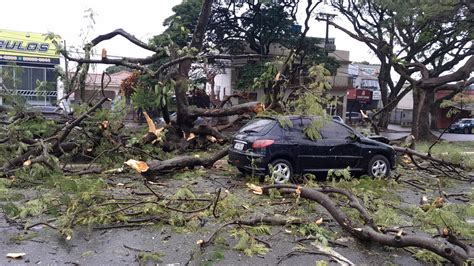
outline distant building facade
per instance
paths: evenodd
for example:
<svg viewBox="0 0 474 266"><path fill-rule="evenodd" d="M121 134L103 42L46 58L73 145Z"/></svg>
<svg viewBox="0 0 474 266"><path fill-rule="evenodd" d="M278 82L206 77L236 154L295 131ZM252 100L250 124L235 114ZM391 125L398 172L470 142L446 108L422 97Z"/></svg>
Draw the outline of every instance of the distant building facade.
<svg viewBox="0 0 474 266"><path fill-rule="evenodd" d="M45 35L40 33L22 32L0 29L0 104L8 104L8 95L23 96L27 103L31 105L50 105L55 104L58 96L57 76L54 69L60 62L56 47L51 40L46 40Z"/></svg>
<svg viewBox="0 0 474 266"><path fill-rule="evenodd" d="M336 50L333 44L334 51L330 51L328 55L339 61L340 65L335 75L330 77L330 82L333 88L327 93L331 96L334 96L333 105L329 106L327 110L329 115L338 115L344 118L345 116L347 104L347 92L350 87L351 78L348 74L350 51ZM233 94L239 80L241 69L252 63L257 63L261 60L257 58L239 58L241 59L225 60L220 61L221 65L225 66L222 74L216 75L214 80L215 84L214 89L214 93L218 95L222 99L226 96ZM275 43L270 45L269 56L284 56L288 54L289 50L281 44ZM265 93L263 88L250 92L250 100L264 102ZM210 93L211 88L210 84L206 84L206 89L207 93ZM328 40L328 43L334 44L334 38ZM243 51L247 53L253 53L249 48ZM315 39L322 40L321 45L324 46L324 39L314 38ZM233 104L237 103L237 99L233 99ZM283 98L288 97L288 95L284 95Z"/></svg>
<svg viewBox="0 0 474 266"><path fill-rule="evenodd" d="M361 110L373 110L381 107L381 93L378 80L380 69L380 65L360 63L351 63L347 72L351 79L351 84L348 93L347 107L349 112L358 112Z"/></svg>
<svg viewBox="0 0 474 266"><path fill-rule="evenodd" d="M390 123L406 127L410 127L412 125L413 117L413 92L409 91L398 103L396 107L391 112L389 121ZM408 84L406 84L404 88L405 89Z"/></svg>
<svg viewBox="0 0 474 266"><path fill-rule="evenodd" d="M85 97L86 101L94 100L95 99L99 100L102 98L101 87L102 78L102 74L96 73L89 73L86 77L85 83L86 83ZM116 73L110 74L110 81L104 91L105 96L113 101L120 93L120 87L123 81L131 75L132 75L132 72L126 71L121 71ZM71 95L70 99L73 103L77 103L79 99L79 92L75 92L77 93ZM111 104L109 103L104 105L106 106Z"/></svg>

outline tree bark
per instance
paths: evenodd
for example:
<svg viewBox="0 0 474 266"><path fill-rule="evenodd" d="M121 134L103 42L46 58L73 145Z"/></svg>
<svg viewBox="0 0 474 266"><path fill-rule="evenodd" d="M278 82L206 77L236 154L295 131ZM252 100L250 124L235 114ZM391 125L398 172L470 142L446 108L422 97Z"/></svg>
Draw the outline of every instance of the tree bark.
<svg viewBox="0 0 474 266"><path fill-rule="evenodd" d="M217 152L210 156L202 158L194 156L181 156L175 157L171 159L162 161L158 160L152 160L148 162L144 162L136 161L131 160L125 163L126 164L137 171L144 176L148 180L156 180L160 178L160 175L177 171L182 169L189 168L193 168L197 166L202 166L206 168L212 167L216 161L220 160L228 154L228 147L224 147L223 149Z"/></svg>
<svg viewBox="0 0 474 266"><path fill-rule="evenodd" d="M190 67L191 69L192 59L186 59L180 62L178 68L178 74L176 83L175 88L175 92L177 103L177 122L181 129L185 131L192 127L193 120L188 117L188 108L189 104L187 98L186 93L188 89L188 82ZM189 48L193 48L199 51L201 50L206 29L211 14L212 4L213 0L204 0L194 33Z"/></svg>
<svg viewBox="0 0 474 266"><path fill-rule="evenodd" d="M434 136L431 132L431 117L431 106L434 101L434 90L427 90L416 87L413 92L413 112L412 133L416 140L423 140L430 141L434 140Z"/></svg>
<svg viewBox="0 0 474 266"><path fill-rule="evenodd" d="M388 127L390 119L390 117L391 111L395 108L387 108L382 111L379 116L377 125L379 129L384 130L386 130Z"/></svg>
<svg viewBox="0 0 474 266"><path fill-rule="evenodd" d="M454 244L449 242L445 239L440 240L428 237L407 234L403 234L401 230L397 234L382 230L375 225L369 213L359 201L356 196L347 191L341 189L329 187L324 187L320 189L311 189L294 185L277 184L262 187L254 186L250 188L257 194L269 194L270 189L274 188L285 194L294 194L301 198L316 202L326 209L334 219L344 230L363 242L371 242L383 245L400 248L407 247L417 247L429 250L445 258L458 265L462 265L468 261L472 256L472 248L464 249L463 245ZM328 196L331 194L335 194L346 197L350 207L356 210L364 222L362 225L347 215L333 199Z"/></svg>

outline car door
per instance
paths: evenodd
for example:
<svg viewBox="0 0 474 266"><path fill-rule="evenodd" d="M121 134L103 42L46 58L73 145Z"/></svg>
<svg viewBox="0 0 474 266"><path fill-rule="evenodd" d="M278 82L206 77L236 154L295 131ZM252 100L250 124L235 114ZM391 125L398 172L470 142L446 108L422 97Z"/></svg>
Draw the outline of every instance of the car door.
<svg viewBox="0 0 474 266"><path fill-rule="evenodd" d="M312 121L307 118L302 118L293 121L293 128L289 131L290 133L298 144L298 151L297 160L299 168L301 172L313 172L324 171L328 169L327 166L329 158L326 155L327 151L330 147L326 145L326 142L322 139L311 140L306 136L304 132L304 128Z"/></svg>
<svg viewBox="0 0 474 266"><path fill-rule="evenodd" d="M343 169L347 167L354 169L358 168L359 163L362 158L361 154L362 154L360 143L355 137L356 135L354 131L343 125L333 121L328 121L324 126L321 131L322 136L327 146L327 156L332 159L328 162L328 166L332 169Z"/></svg>

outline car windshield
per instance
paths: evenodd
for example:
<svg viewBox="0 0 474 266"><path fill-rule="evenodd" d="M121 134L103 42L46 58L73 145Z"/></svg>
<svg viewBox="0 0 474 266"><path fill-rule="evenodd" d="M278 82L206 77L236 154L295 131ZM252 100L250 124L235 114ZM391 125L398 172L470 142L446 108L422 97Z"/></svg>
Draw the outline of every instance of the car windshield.
<svg viewBox="0 0 474 266"><path fill-rule="evenodd" d="M264 131L265 131L270 128L270 127L275 121L276 120L268 119L258 119L250 122L242 128L240 129L239 133L258 133Z"/></svg>

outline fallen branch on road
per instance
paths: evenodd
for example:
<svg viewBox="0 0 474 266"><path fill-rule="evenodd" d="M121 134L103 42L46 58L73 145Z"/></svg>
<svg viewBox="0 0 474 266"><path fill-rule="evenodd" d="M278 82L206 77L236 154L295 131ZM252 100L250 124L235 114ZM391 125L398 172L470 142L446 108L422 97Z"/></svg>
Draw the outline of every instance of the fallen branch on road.
<svg viewBox="0 0 474 266"><path fill-rule="evenodd" d="M352 193L340 189L329 187L324 187L320 189L312 189L290 184L280 184L261 187L257 186L250 186L255 194L264 194L268 195L271 189L276 189L284 194L294 194L301 198L316 202L326 209L342 228L358 239L365 242L374 242L383 245L400 248L409 247L416 247L429 250L441 256L458 265L462 265L474 256L472 248L446 239L439 240L433 238L409 234L403 234L403 231L396 232L380 230L374 223L367 211ZM360 224L349 217L339 206L336 202L328 196L331 194L337 194L345 196L350 201L350 206L357 210L359 214L364 221L364 224Z"/></svg>
<svg viewBox="0 0 474 266"><path fill-rule="evenodd" d="M397 153L409 155L408 156L412 162L418 169L430 172L431 173L439 174L456 179L465 181L469 181L470 179L462 175L460 169L464 171L465 167L462 164L450 162L443 159L438 158L434 157L429 154L425 154L415 150L408 148L404 147L392 146ZM417 157L426 161L430 162L430 167L423 167L416 161L414 157Z"/></svg>
<svg viewBox="0 0 474 266"><path fill-rule="evenodd" d="M152 160L148 162L137 161L132 159L124 163L132 168L151 181L156 180L160 174L164 174L169 173L186 168L193 168L197 166L202 166L206 168L212 167L216 161L220 160L228 154L228 147L224 147L224 148L211 156L202 158L195 156L190 155L174 157L174 158L162 161L158 160Z"/></svg>

